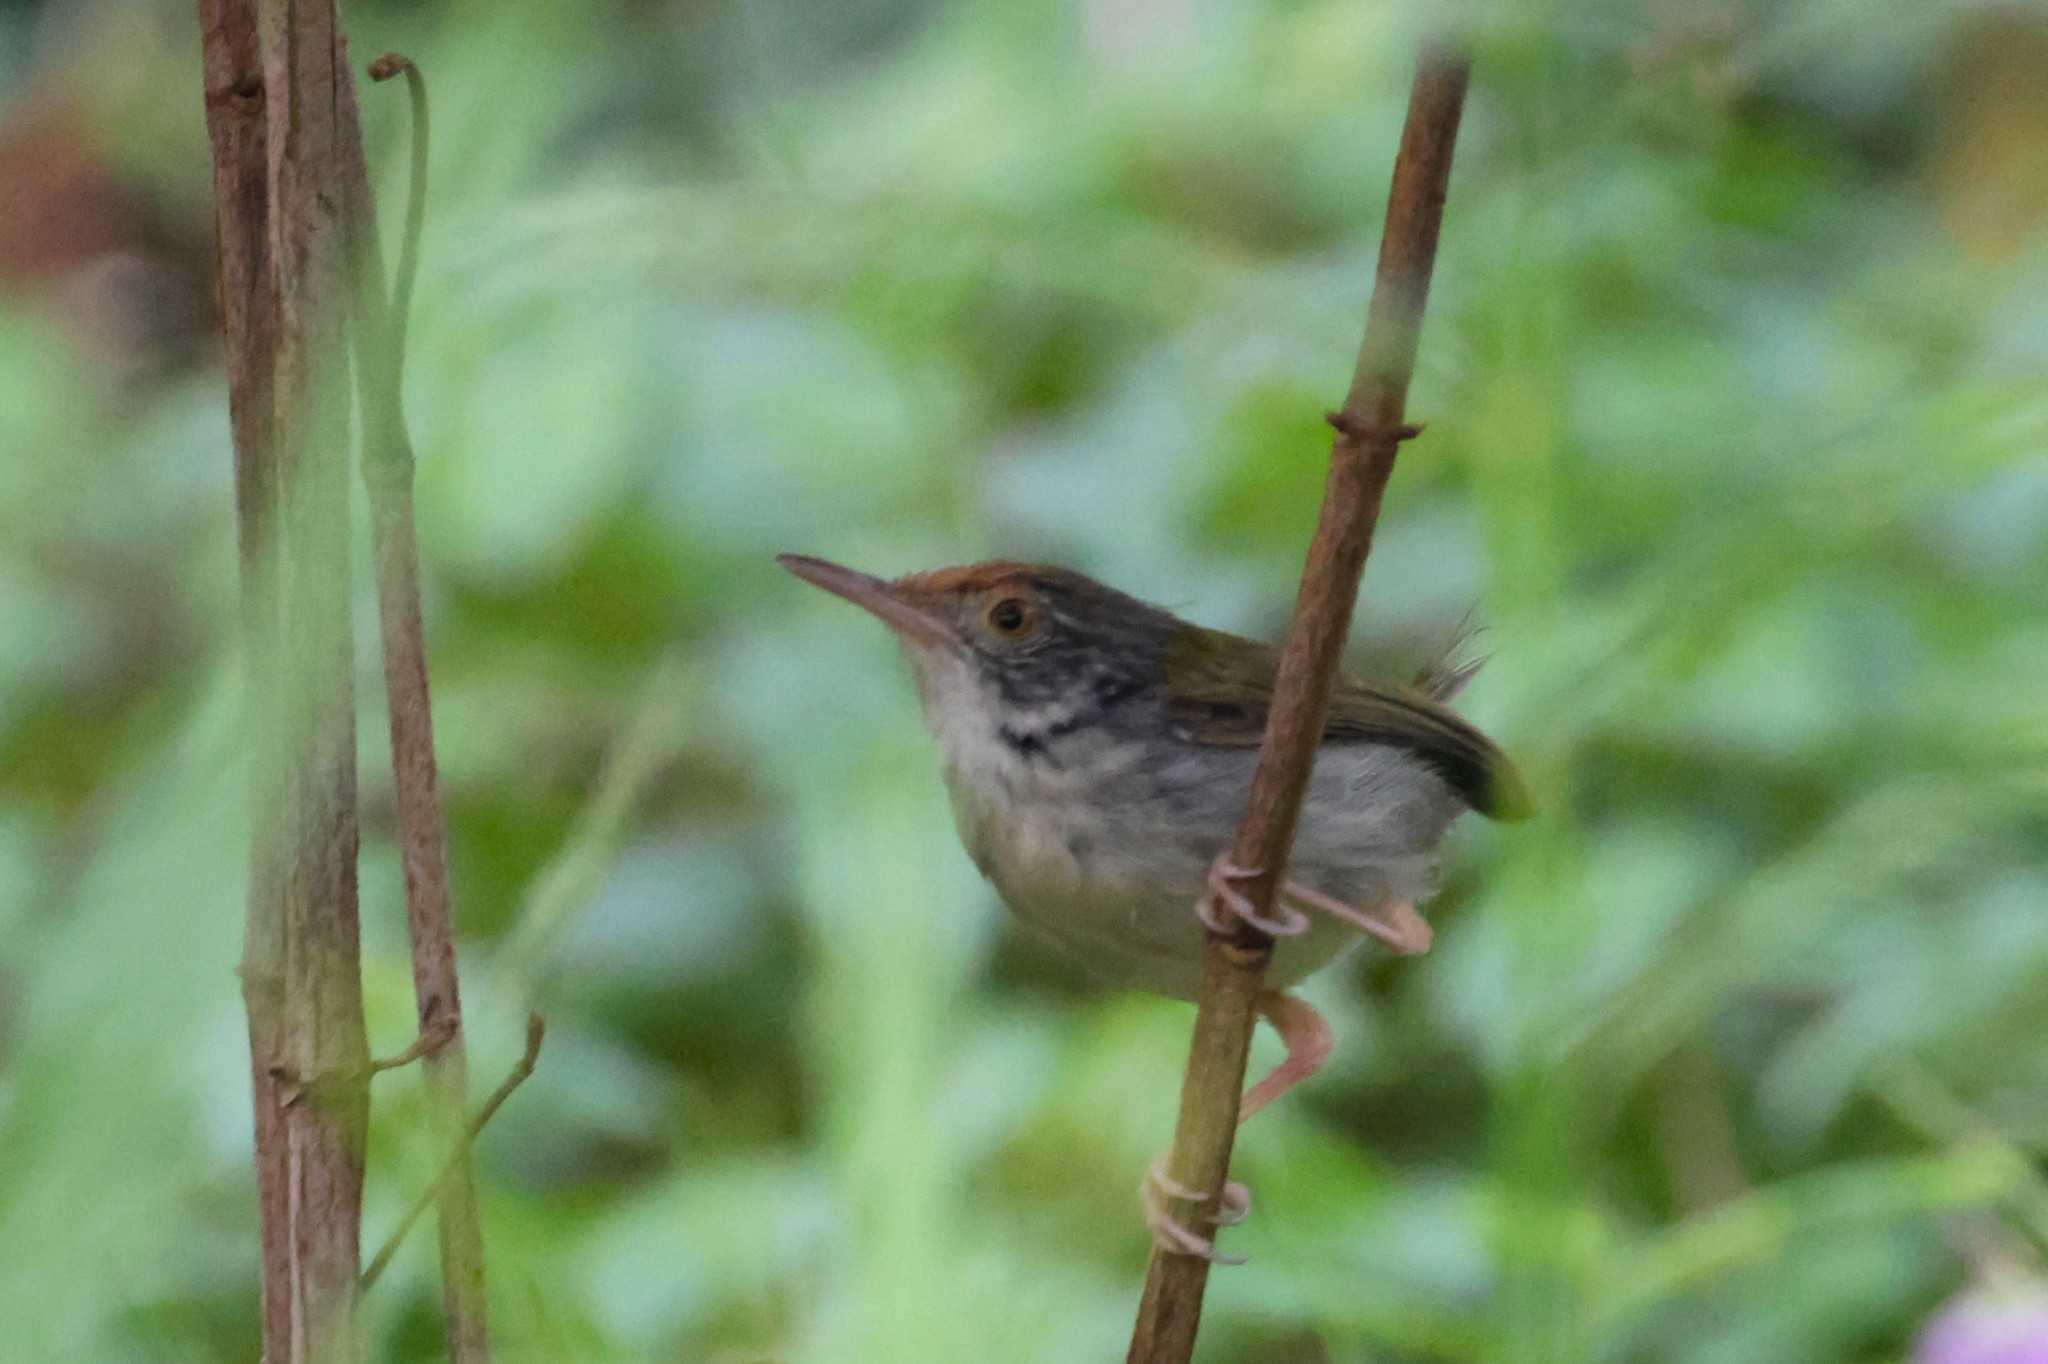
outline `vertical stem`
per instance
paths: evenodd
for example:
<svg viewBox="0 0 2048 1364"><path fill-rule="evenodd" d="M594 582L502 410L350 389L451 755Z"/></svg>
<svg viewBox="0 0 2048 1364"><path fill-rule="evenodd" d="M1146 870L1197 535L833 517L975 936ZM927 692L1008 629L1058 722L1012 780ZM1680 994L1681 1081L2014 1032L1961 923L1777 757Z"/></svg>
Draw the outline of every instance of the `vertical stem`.
<svg viewBox="0 0 2048 1364"><path fill-rule="evenodd" d="M264 91L252 0L198 0L203 40L205 111L213 152L217 239L217 290L228 372L240 568L245 724L250 754L248 777L250 839L242 980L249 1032L262 1261L262 1322L265 1359L287 1358L291 1318L289 1226L283 1085L272 1070L282 1055L283 928L281 827L275 813L282 785L276 688L279 622L272 565L277 509L277 474L271 440L273 410L272 367L277 321L267 235L268 172Z"/></svg>
<svg viewBox="0 0 2048 1364"><path fill-rule="evenodd" d="M1393 175L1372 300L1352 384L1343 409L1330 418L1336 430L1324 499L1277 673L1272 709L1246 811L1230 853L1234 863L1263 872L1241 885L1260 913L1271 913L1324 723L1331 684L1343 648L1382 498L1400 443L1417 433L1404 416L1458 127L1469 78L1469 58L1460 50L1426 49L1419 63ZM1169 1171L1174 1180L1205 1192L1206 1202L1176 1201L1175 1218L1200 1233L1208 1228L1194 1219L1202 1207L1215 1207L1228 1169L1256 1008L1272 940L1240 921L1233 936L1211 934L1205 946L1202 987ZM1131 1364L1184 1364L1192 1355L1209 1268L1208 1260L1154 1248L1128 1358Z"/></svg>
<svg viewBox="0 0 2048 1364"><path fill-rule="evenodd" d="M431 1120L450 1165L437 1184L445 1343L453 1364L478 1364L490 1358L483 1244L467 1134L467 1068L423 629L413 491L414 458L402 406L403 309L409 293L425 184L425 99L417 71L408 72L414 94L415 155L400 298L388 305L353 82L344 72L339 93L341 171L352 267L355 349L364 434L362 471L371 505L381 644L418 1022L422 1036L446 1035L423 1060Z"/></svg>
<svg viewBox="0 0 2048 1364"><path fill-rule="evenodd" d="M281 628L283 786L278 808L285 849L282 1060L296 1091L285 1107L293 1314L288 1359L354 1361L360 1354L355 1321L367 1108L368 1061L360 978L356 863L358 847L350 580L350 519L343 237L337 181L337 81L346 79L332 0L257 0L258 31L267 99L269 244L277 304L273 439L278 471L277 598Z"/></svg>

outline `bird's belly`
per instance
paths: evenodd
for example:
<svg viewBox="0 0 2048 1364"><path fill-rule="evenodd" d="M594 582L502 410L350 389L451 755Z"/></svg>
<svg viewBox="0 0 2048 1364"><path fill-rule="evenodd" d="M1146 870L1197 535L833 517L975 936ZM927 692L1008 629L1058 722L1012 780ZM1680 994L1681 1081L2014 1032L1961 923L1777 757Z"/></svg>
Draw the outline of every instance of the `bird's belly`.
<svg viewBox="0 0 2048 1364"><path fill-rule="evenodd" d="M1025 888L997 885L1008 907L1027 928L1054 946L1088 973L1115 984L1140 988L1174 998L1194 1000L1199 991L1204 930L1194 911L1200 890L1172 896L1128 891L1107 884L1099 887L1035 885ZM1314 915L1305 934L1278 940L1266 982L1272 988L1286 988L1329 963L1363 938L1336 919Z"/></svg>
<svg viewBox="0 0 2048 1364"><path fill-rule="evenodd" d="M1192 1001L1198 994L1204 931L1194 907L1205 889L1207 861L1178 850L1181 845L1167 835L1152 839L1127 833L1112 842L1076 833L1056 810L1013 816L982 842L979 860L1019 922L1091 974L1111 982ZM1304 934L1277 943L1268 983L1283 989L1326 964L1360 940L1357 934L1339 921L1318 914Z"/></svg>
<svg viewBox="0 0 2048 1364"><path fill-rule="evenodd" d="M948 784L962 841L1022 924L1102 979L1189 1000L1198 993L1204 930L1195 912L1211 859L1227 847L1249 787L1255 753L1245 749L1238 767L1218 778L1211 762L1148 770L1131 752L1096 751L1086 763L1069 751L1058 765L1028 763L992 743L949 746ZM1353 788L1387 759L1331 751L1317 764L1315 798L1304 812L1289 872L1323 893L1365 905L1397 900L1418 906L1429 893L1434 851L1451 806L1423 837L1403 833L1390 821L1401 809L1358 798ZM1355 929L1325 914L1310 914L1306 933L1277 942L1268 981L1283 989L1328 963L1362 939Z"/></svg>

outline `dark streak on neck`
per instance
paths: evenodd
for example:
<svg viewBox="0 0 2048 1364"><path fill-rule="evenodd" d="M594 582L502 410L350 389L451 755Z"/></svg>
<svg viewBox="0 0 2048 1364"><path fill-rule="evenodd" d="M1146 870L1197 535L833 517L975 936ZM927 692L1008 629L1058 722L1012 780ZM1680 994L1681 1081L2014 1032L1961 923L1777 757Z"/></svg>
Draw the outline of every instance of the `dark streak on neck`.
<svg viewBox="0 0 2048 1364"><path fill-rule="evenodd" d="M1069 731L1074 726L1072 720L1035 734L1009 725L998 726L997 733L999 739L1012 750L1028 760L1043 760L1056 769L1063 766L1049 750L1046 739Z"/></svg>
<svg viewBox="0 0 2048 1364"><path fill-rule="evenodd" d="M1043 760L1056 769L1063 766L1049 748L1053 742L1101 721L1114 709L1143 691L1142 684L1134 678L1106 673L1094 679L1087 698L1067 717L1030 731L1008 723L998 727L997 735L1004 744L1028 760Z"/></svg>

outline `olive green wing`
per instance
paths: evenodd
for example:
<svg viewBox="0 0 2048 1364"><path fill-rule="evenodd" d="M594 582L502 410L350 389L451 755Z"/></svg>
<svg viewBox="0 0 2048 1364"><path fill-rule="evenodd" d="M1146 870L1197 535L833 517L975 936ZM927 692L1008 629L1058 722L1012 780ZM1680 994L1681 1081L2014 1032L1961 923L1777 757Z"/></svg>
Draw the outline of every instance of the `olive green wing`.
<svg viewBox="0 0 2048 1364"><path fill-rule="evenodd" d="M1523 818L1532 808L1526 787L1511 761L1490 739L1455 713L1414 687L1376 685L1340 675L1334 685L1324 732L1327 741L1381 744L1411 751L1438 773L1475 811L1503 821ZM1220 746L1257 746L1266 728L1278 656L1271 647L1213 631L1191 630L1174 642L1165 659L1170 721L1194 742Z"/></svg>

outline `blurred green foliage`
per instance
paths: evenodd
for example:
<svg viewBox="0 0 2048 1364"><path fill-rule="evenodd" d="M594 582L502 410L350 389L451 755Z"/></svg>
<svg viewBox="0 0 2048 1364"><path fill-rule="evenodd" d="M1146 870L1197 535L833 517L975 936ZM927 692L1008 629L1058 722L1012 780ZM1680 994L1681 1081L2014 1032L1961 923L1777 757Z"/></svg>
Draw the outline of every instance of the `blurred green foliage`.
<svg viewBox="0 0 2048 1364"><path fill-rule="evenodd" d="M478 1093L513 1062L529 1006L551 1022L541 1067L482 1140L493 1312L508 1360L1069 1361L1120 1357L1146 1249L1133 1190L1171 1126L1189 1010L1101 992L1016 937L956 846L913 700L883 632L776 570L785 548L894 572L999 553L1067 562L1216 625L1277 633L1316 508L1328 407L1349 374L1422 7L1348 0L508 4L350 5L358 57L395 46L420 60L435 98L434 180L410 371L436 689ZM1545 807L1530 826L1462 830L1426 959L1359 958L1310 985L1342 1039L1327 1075L1245 1133L1239 1163L1260 1201L1209 1293L1204 1360L1783 1363L1893 1360L1986 1251L2027 1262L2048 1228L2048 339L2048 10L1874 3L1553 3L1476 13L1477 67L1412 410L1430 424L1396 474L1358 621L1362 668L1407 668L1475 620L1489 659L1468 708L1524 761ZM190 7L161 0L2 8L0 346L0 1307L8 1359L253 1359L255 1250L238 954L243 836L229 468L222 379L186 308L209 263L208 171ZM411 1014L368 581L358 584L367 992L377 1050L403 1045ZM380 1240L436 1166L414 1073L377 1080L366 1242ZM420 1233L369 1300L380 1360L438 1353L434 1253ZM403 185L403 99L364 89L389 222ZM46 204L105 180L72 233Z"/></svg>

